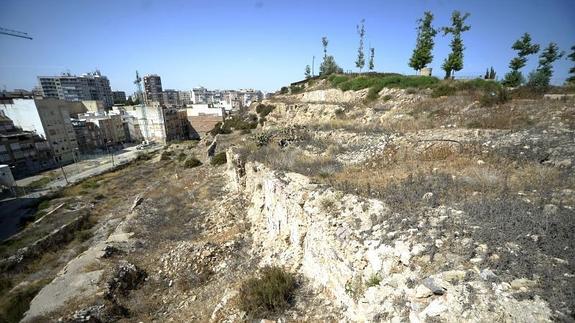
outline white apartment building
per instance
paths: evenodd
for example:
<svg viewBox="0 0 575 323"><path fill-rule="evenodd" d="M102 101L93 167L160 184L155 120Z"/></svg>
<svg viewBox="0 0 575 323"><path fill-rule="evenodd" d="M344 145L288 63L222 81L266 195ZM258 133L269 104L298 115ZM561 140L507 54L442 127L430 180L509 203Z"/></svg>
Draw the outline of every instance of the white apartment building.
<svg viewBox="0 0 575 323"><path fill-rule="evenodd" d="M54 98L67 101L101 100L107 108L113 106L114 101L108 78L104 76L98 71L84 74L78 76L68 73L58 76L39 76L38 79L43 98Z"/></svg>

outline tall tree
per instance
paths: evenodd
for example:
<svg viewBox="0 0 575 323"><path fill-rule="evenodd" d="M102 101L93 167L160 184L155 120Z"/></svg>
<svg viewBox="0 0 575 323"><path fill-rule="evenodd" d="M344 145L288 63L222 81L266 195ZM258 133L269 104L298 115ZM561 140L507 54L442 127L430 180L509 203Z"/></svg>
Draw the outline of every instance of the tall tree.
<svg viewBox="0 0 575 323"><path fill-rule="evenodd" d="M489 71L489 77L487 77L491 80L495 80L496 77L496 73L493 67L491 67Z"/></svg>
<svg viewBox="0 0 575 323"><path fill-rule="evenodd" d="M570 68L569 72L571 75L567 80L567 82L571 84L575 84L575 66L571 68ZM571 51L572 51L567 57L573 62L575 62L575 45L571 47Z"/></svg>
<svg viewBox="0 0 575 323"><path fill-rule="evenodd" d="M526 65L527 61L527 56L535 54L539 51L540 47L538 44L533 44L530 34L524 32L524 35L513 44L511 48L518 52L516 57L511 60L509 64L511 71L506 74L504 79L502 83L506 86L512 87L516 87L520 85L524 82L524 78L520 70Z"/></svg>
<svg viewBox="0 0 575 323"><path fill-rule="evenodd" d="M305 78L307 79L311 78L311 70L310 65L306 65L305 70Z"/></svg>
<svg viewBox="0 0 575 323"><path fill-rule="evenodd" d="M322 37L322 44L324 51L324 59L320 66L320 71L319 76L334 74L335 73L343 73L343 69L339 67L335 61L334 57L331 55L327 55L327 49L328 41L327 37Z"/></svg>
<svg viewBox="0 0 575 323"><path fill-rule="evenodd" d="M434 45L434 38L438 32L432 25L433 15L430 11L424 12L424 17L417 20L418 25L417 30L416 46L410 59L409 66L418 71L418 72L428 64L432 63L433 57L432 52Z"/></svg>
<svg viewBox="0 0 575 323"><path fill-rule="evenodd" d="M365 24L365 19L361 19L361 24L356 26L357 32L359 36L359 44L357 60L356 60L355 64L359 69L360 74L362 69L365 65L364 44L365 31L364 22Z"/></svg>
<svg viewBox="0 0 575 323"><path fill-rule="evenodd" d="M373 71L374 69L374 60L375 50L372 46L370 49L370 57L368 66L370 71Z"/></svg>
<svg viewBox="0 0 575 323"><path fill-rule="evenodd" d="M465 48L463 44L462 33L470 30L470 26L465 24L465 20L470 16L469 12L462 15L459 11L453 11L451 19L451 26L441 28L444 34L444 36L450 33L453 37L450 46L452 51L444 61L441 68L445 71L445 78L447 79L452 78L454 72L461 70L463 67L463 52Z"/></svg>
<svg viewBox="0 0 575 323"><path fill-rule="evenodd" d="M560 51L558 46L555 43L551 42L541 53L539 57L539 62L538 66L536 70L530 74L528 84L529 86L540 89L546 89L550 83L553 73L553 63L562 57L565 53Z"/></svg>

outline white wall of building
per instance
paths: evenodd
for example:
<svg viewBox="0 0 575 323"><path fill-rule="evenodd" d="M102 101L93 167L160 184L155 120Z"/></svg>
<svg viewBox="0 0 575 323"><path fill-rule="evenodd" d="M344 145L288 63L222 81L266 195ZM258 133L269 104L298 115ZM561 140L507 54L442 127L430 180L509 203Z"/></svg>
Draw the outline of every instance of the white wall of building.
<svg viewBox="0 0 575 323"><path fill-rule="evenodd" d="M14 99L12 104L0 104L0 108L6 116L13 120L14 124L26 131L35 131L39 135L46 139L46 136L34 99Z"/></svg>

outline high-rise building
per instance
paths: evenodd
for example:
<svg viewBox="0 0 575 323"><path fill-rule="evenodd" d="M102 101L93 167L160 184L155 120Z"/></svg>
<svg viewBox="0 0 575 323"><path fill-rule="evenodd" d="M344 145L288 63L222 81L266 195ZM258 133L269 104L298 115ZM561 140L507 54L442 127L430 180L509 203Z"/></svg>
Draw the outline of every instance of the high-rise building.
<svg viewBox="0 0 575 323"><path fill-rule="evenodd" d="M160 76L153 74L144 76L144 98L147 103L155 102L162 103L163 99L161 79Z"/></svg>
<svg viewBox="0 0 575 323"><path fill-rule="evenodd" d="M58 76L39 76L38 79L43 98L54 98L67 101L98 100L102 101L106 107L111 107L114 102L108 78L104 76L98 71L97 72L84 74L80 76L72 75L68 73Z"/></svg>

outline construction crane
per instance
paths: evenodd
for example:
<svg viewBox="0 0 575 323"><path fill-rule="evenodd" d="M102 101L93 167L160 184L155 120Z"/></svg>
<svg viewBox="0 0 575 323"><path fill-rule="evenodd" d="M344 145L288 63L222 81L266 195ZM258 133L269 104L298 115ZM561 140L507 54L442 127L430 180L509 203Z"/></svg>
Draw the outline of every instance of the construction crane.
<svg viewBox="0 0 575 323"><path fill-rule="evenodd" d="M28 33L4 28L0 27L0 34L22 38L23 38L31 40L34 39L28 35Z"/></svg>
<svg viewBox="0 0 575 323"><path fill-rule="evenodd" d="M148 126L148 122L146 112L146 108L143 101L143 96L142 92L141 83L142 80L139 75L138 71L136 71L136 79L133 83L137 85L138 94L140 101L140 106L142 113L142 117L144 124L144 138L146 142L149 141Z"/></svg>

